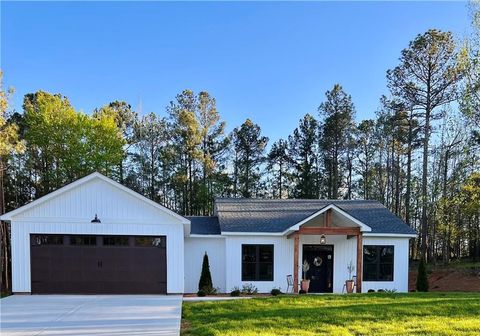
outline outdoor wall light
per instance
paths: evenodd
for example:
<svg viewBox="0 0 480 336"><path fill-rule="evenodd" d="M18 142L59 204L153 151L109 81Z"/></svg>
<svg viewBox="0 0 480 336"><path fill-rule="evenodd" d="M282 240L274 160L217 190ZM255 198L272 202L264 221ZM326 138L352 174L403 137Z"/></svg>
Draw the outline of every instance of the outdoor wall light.
<svg viewBox="0 0 480 336"><path fill-rule="evenodd" d="M91 220L91 223L101 223L101 221L97 216L97 215L96 213L94 219Z"/></svg>
<svg viewBox="0 0 480 336"><path fill-rule="evenodd" d="M320 243L321 245L325 245L326 243L326 239L325 235L322 234L320 238Z"/></svg>

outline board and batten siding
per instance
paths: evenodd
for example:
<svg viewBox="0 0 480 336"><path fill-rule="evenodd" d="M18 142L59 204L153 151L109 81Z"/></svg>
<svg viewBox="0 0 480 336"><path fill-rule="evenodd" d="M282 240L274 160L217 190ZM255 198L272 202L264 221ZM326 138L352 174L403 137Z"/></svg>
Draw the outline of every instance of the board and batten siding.
<svg viewBox="0 0 480 336"><path fill-rule="evenodd" d="M226 292L230 292L235 286L240 288L245 284L253 284L262 293L270 292L272 288L279 288L284 292L287 287L287 275L293 274L293 240L286 237L244 235L246 236L227 236L225 242L225 259L226 277L225 282ZM373 237L363 236L363 245L395 245L394 260L394 280L389 282L362 282L362 292L366 292L370 289L394 289L400 292L408 292L408 254L409 238ZM274 276L273 281L241 281L241 269L242 265L241 250L242 244L274 244ZM334 246L333 293L342 293L344 284L349 277L347 266L351 262L356 267L357 241L355 237L349 239L344 235L326 235L326 244ZM302 276L303 244L319 244L320 235L301 235L299 243L299 267L298 272L300 281ZM352 275L357 273L355 268Z"/></svg>
<svg viewBox="0 0 480 336"><path fill-rule="evenodd" d="M31 292L30 255L30 234L80 234L103 235L136 235L167 236L167 293L184 293L184 227L180 220L169 213L153 206L107 182L99 178L95 178L80 185L14 216L11 221L12 239L12 286L13 292ZM96 213L100 219L102 223L90 223Z"/></svg>
<svg viewBox="0 0 480 336"><path fill-rule="evenodd" d="M409 238L378 237L369 237L367 236L363 238L363 245L394 245L394 272L393 281L363 281L362 286L362 292L366 292L370 289L376 290L381 289L395 290L398 292L408 292L409 257Z"/></svg>
<svg viewBox="0 0 480 336"><path fill-rule="evenodd" d="M218 293L225 293L226 291L225 279L226 275L225 262L225 239L222 237L208 237L204 238L196 237L186 237L185 242L185 293L195 293L198 291L198 287L202 266L204 254L207 253L208 257L213 286L218 289Z"/></svg>

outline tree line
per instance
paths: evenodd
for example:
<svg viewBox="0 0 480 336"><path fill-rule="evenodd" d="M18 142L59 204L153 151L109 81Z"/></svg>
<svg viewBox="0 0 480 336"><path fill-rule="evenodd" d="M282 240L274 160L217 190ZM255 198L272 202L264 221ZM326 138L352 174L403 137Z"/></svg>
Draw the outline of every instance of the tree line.
<svg viewBox="0 0 480 336"><path fill-rule="evenodd" d="M434 261L465 257L480 259L480 13L477 5L472 2L472 37L456 42L451 33L432 29L416 36L400 54L398 65L386 73L388 89L380 99L374 118L356 121L354 99L337 83L320 98L316 112L303 116L289 135L272 143L253 120L248 119L229 133L216 105L216 100L207 92L182 91L173 99L162 114L138 115L126 101L114 101L87 114L76 110L65 96L41 91L24 95L23 111L11 111L7 105L12 92L1 86L0 142L0 213L12 210L94 171L99 171L128 187L184 215L212 215L214 197L369 199L378 200L420 233L411 246L411 256ZM8 226L2 224L3 247L8 247ZM4 261L8 256L8 249L2 248Z"/></svg>

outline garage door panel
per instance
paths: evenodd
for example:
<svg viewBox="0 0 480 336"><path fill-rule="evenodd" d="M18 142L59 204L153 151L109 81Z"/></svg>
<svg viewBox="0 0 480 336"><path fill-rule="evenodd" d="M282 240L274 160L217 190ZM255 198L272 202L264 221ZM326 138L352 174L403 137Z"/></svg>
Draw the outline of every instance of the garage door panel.
<svg viewBox="0 0 480 336"><path fill-rule="evenodd" d="M64 245L59 245L56 239L45 239L41 241L55 241L57 245L35 244L40 240L32 234L31 259L32 293L65 293L92 294L96 293L115 294L159 294L166 293L166 244L155 246L144 247L134 245L134 237L128 238L128 245L119 246L111 245L119 242L125 245L125 239L118 239L110 237L106 240L104 236L91 237L65 236ZM70 241L75 241L76 245L70 245ZM92 247L91 242L97 244ZM110 245L103 245L107 241ZM162 237L163 242L166 237ZM85 243L90 245L81 245Z"/></svg>

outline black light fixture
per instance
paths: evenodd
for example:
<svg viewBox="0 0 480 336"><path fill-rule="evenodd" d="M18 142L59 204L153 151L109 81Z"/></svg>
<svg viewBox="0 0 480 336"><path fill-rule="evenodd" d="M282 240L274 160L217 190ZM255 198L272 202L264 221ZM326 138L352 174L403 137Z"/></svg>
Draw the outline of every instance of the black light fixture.
<svg viewBox="0 0 480 336"><path fill-rule="evenodd" d="M97 216L97 215L96 213L94 219L91 220L91 223L101 223L101 221Z"/></svg>
<svg viewBox="0 0 480 336"><path fill-rule="evenodd" d="M326 238L324 234L322 234L320 238L320 243L321 245L325 245L326 243Z"/></svg>

